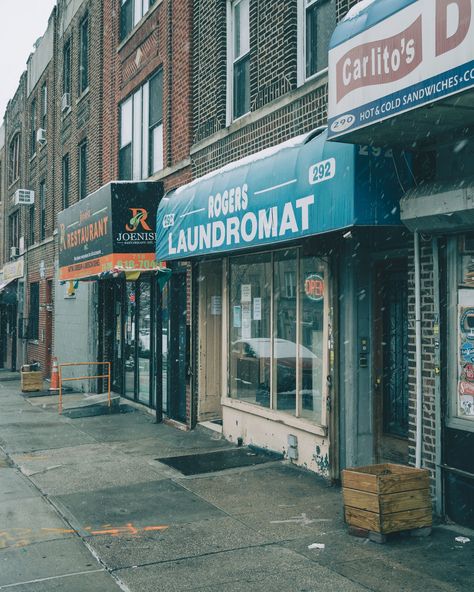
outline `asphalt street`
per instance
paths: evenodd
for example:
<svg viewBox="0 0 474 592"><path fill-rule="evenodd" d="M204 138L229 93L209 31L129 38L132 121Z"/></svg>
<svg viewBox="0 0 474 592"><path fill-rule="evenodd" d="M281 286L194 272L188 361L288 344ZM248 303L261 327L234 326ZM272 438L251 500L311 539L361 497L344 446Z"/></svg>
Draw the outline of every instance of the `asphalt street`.
<svg viewBox="0 0 474 592"><path fill-rule="evenodd" d="M155 459L220 450L233 447L217 434L201 428L188 432L154 422L152 416L143 411L74 419L61 416L41 399L22 396L17 381L0 381L0 589L15 592L110 592L118 590L137 592L175 591L226 592L323 592L402 591L452 592L474 590L474 535L454 525L437 525L428 538L398 537L383 545L349 536L343 520L341 491L315 475L283 461L187 477ZM454 540L462 533L472 540L463 544ZM317 542L321 548L308 548Z"/></svg>

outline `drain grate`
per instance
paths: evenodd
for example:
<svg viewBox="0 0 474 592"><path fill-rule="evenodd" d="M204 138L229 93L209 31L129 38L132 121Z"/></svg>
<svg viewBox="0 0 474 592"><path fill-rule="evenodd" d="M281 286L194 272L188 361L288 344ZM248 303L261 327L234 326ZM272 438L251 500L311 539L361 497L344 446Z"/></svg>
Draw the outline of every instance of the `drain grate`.
<svg viewBox="0 0 474 592"><path fill-rule="evenodd" d="M179 471L184 475L187 476L220 471L233 468L252 466L275 461L282 460L283 455L274 452L259 450L248 448L238 448L236 449L222 450L208 453L196 454L182 456L154 459L164 464Z"/></svg>

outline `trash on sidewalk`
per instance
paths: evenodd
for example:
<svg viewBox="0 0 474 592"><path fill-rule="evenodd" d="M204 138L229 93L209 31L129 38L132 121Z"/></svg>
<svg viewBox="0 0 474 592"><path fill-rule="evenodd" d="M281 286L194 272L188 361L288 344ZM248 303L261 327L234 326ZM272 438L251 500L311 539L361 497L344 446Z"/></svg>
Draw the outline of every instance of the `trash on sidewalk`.
<svg viewBox="0 0 474 592"><path fill-rule="evenodd" d="M313 543L308 546L308 549L312 550L313 549L325 549L325 544L323 543Z"/></svg>
<svg viewBox="0 0 474 592"><path fill-rule="evenodd" d="M459 537L455 537L455 541L460 543L465 544L470 542L470 540L468 537L462 536L457 536Z"/></svg>

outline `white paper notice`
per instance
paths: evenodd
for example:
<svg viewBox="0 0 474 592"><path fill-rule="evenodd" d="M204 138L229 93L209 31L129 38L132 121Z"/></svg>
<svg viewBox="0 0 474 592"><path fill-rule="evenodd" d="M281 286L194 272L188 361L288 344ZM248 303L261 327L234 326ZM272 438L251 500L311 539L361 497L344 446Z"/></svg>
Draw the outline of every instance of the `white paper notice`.
<svg viewBox="0 0 474 592"><path fill-rule="evenodd" d="M222 315L222 303L221 296L216 295L218 296L211 296L211 315L218 316Z"/></svg>
<svg viewBox="0 0 474 592"><path fill-rule="evenodd" d="M251 301L251 284L243 284L241 287L241 301L242 303L246 302L250 303Z"/></svg>
<svg viewBox="0 0 474 592"><path fill-rule="evenodd" d="M242 339L251 339L251 305L248 301L242 304Z"/></svg>
<svg viewBox="0 0 474 592"><path fill-rule="evenodd" d="M261 319L261 298L259 297L253 299L253 320L258 321L262 320Z"/></svg>
<svg viewBox="0 0 474 592"><path fill-rule="evenodd" d="M241 326L241 307L239 306L233 306L233 327L236 328L240 328Z"/></svg>

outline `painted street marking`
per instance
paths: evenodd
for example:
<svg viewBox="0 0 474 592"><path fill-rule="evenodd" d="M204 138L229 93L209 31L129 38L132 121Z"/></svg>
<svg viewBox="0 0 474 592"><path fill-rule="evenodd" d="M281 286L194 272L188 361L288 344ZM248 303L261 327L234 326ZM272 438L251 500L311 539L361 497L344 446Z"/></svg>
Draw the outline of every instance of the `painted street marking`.
<svg viewBox="0 0 474 592"><path fill-rule="evenodd" d="M331 519L309 519L306 513L303 513L299 516L293 517L289 519L283 520L276 520L269 522L272 524L280 524L291 523L300 524L304 526L319 522L331 522Z"/></svg>
<svg viewBox="0 0 474 592"><path fill-rule="evenodd" d="M26 581L0 586L0 590L12 588L20 586L26 585L59 579L64 578L85 575L94 573L105 572L105 568L101 568L99 569L91 570L53 576Z"/></svg>
<svg viewBox="0 0 474 592"><path fill-rule="evenodd" d="M60 528L49 528L45 527L37 530L36 531L30 528L16 528L0 531L0 549L11 547L23 547L41 539L45 535L63 535L78 534L78 530L74 529ZM144 533L153 532L160 532L168 529L169 525L154 525L142 527L136 527L132 522L125 525L119 526L113 526L109 524L94 528L91 525L79 530L82 532L92 536L109 535L115 537L119 537L124 535L133 536L137 536Z"/></svg>

